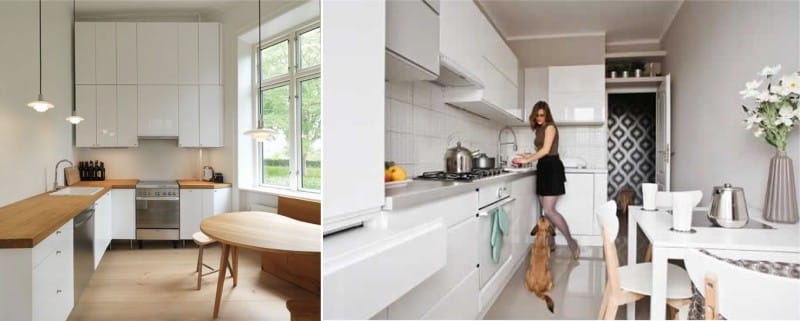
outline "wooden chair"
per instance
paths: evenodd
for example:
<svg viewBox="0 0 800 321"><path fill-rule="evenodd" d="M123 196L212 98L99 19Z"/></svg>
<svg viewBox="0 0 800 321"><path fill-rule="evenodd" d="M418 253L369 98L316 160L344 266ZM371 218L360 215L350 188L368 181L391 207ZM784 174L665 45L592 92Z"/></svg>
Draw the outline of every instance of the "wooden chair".
<svg viewBox="0 0 800 321"><path fill-rule="evenodd" d="M687 270L698 291L705 296L705 319L710 320L717 320L720 314L729 319L760 319L764 320L787 319L800 319L800 279L784 277L757 271L738 266L708 255L697 250L691 250L684 258Z"/></svg>
<svg viewBox="0 0 800 321"><path fill-rule="evenodd" d="M627 218L628 212L628 206L633 203L637 194L632 190L625 188L620 191L617 195L617 203L620 210L621 217Z"/></svg>
<svg viewBox="0 0 800 321"><path fill-rule="evenodd" d="M205 247L211 244L216 243L216 240L212 239L206 235L202 232L197 232L193 234L193 241L198 245L199 249L196 271L198 275L197 280L197 290L201 290L201 277L218 272L218 270L208 265L203 262L203 255ZM231 265L229 262L228 266L228 270L233 276L233 272L231 269ZM210 272L203 273L203 267L209 268Z"/></svg>
<svg viewBox="0 0 800 321"><path fill-rule="evenodd" d="M637 301L642 298L651 294L652 274L652 263L629 264L620 268L615 242L619 228L619 221L616 215L616 202L609 201L596 212L597 217L602 229L603 244L607 275L607 280L602 302L599 312L598 319L614 319L619 306ZM669 264L667 268L668 277L667 286L667 304L676 309L689 305L692 294L691 289L691 282L686 272L677 266ZM675 314L670 317L674 318Z"/></svg>

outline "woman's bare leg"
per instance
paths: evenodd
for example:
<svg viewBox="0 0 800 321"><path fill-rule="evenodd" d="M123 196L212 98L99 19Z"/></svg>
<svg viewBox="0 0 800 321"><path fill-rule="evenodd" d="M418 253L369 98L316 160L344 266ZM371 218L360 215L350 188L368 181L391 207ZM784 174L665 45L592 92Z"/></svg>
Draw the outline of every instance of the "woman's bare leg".
<svg viewBox="0 0 800 321"><path fill-rule="evenodd" d="M574 257L577 259L579 252L579 248L576 240L572 237L567 223L561 214L557 212L555 207L559 196L539 196L540 202L542 206L544 214L550 221L565 237L567 239L568 245ZM551 239L552 244L554 244L553 239Z"/></svg>

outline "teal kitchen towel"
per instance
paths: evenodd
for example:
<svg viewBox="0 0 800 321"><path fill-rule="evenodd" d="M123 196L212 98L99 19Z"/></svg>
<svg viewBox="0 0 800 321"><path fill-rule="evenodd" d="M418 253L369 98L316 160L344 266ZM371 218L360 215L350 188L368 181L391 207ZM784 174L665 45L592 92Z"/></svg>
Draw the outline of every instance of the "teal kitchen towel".
<svg viewBox="0 0 800 321"><path fill-rule="evenodd" d="M492 229L490 244L492 252L492 259L494 263L499 263L500 259L503 240L503 235L510 234L510 222L506 211L502 207L495 210L491 213L492 225L491 223Z"/></svg>

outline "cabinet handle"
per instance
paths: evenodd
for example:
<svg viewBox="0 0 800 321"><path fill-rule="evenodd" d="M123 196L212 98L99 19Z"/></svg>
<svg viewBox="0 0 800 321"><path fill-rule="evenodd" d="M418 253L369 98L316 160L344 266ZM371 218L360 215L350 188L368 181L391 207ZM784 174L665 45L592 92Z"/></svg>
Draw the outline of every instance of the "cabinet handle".
<svg viewBox="0 0 800 321"><path fill-rule="evenodd" d="M56 230L56 234L60 235L62 233L59 229L57 232Z"/></svg>
<svg viewBox="0 0 800 321"><path fill-rule="evenodd" d="M56 293L59 294L61 294L63 291L61 289L57 289Z"/></svg>
<svg viewBox="0 0 800 321"><path fill-rule="evenodd" d="M56 253L57 255L62 253L62 251L61 250L57 250Z"/></svg>

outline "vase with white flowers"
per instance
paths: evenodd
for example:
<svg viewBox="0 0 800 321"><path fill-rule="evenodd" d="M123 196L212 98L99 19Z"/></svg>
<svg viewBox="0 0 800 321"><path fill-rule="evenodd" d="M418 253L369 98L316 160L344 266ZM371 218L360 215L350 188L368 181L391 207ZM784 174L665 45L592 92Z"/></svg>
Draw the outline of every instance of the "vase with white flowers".
<svg viewBox="0 0 800 321"><path fill-rule="evenodd" d="M742 107L747 116L744 122L745 130L754 130L753 134L757 137L763 137L765 141L776 148L776 152L771 161L764 207L764 218L769 221L785 223L798 223L798 210L792 161L786 154L787 138L796 123L800 122L800 109L798 105L800 98L800 72L793 73L782 76L775 84L773 81L782 66L766 66L759 74L763 79L753 80L745 84L746 88L740 92L743 99L755 99L755 108Z"/></svg>

